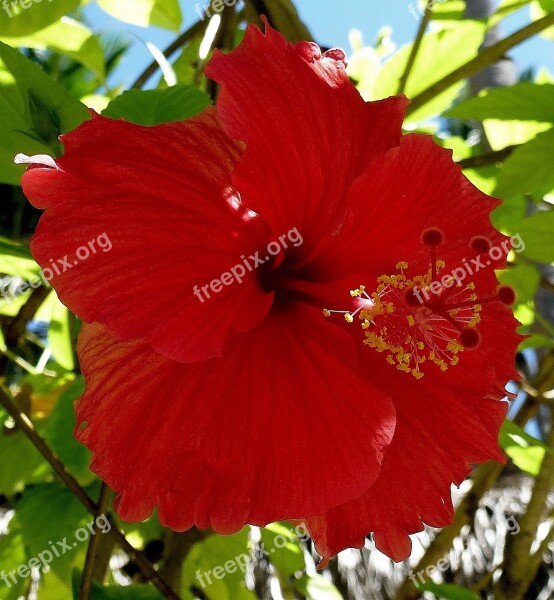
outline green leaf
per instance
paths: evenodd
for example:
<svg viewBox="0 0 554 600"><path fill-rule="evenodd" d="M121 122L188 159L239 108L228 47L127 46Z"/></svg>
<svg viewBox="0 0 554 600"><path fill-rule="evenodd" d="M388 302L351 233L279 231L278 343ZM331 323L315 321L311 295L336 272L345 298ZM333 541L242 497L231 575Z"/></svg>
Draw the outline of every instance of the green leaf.
<svg viewBox="0 0 554 600"><path fill-rule="evenodd" d="M93 71L100 79L104 79L104 53L98 37L84 25L72 19L65 17L60 21L30 35L23 37L8 37L0 38L1 41L13 47L24 47L42 50L49 49L66 55Z"/></svg>
<svg viewBox="0 0 554 600"><path fill-rule="evenodd" d="M466 7L466 3L465 0L444 0L441 2L434 2L433 6L432 17L432 21L459 21L463 19ZM423 12L428 1L429 0L424 0L423 2L418 2Z"/></svg>
<svg viewBox="0 0 554 600"><path fill-rule="evenodd" d="M4 254L0 249L0 273L33 281L34 284L41 269L31 257L17 256L14 254Z"/></svg>
<svg viewBox="0 0 554 600"><path fill-rule="evenodd" d="M9 588L4 582L0 582L0 600L18 600L23 594L23 589L26 584L26 579L22 578L15 574L15 583L9 574L15 570L21 565L25 564L27 560L17 517L13 517L9 523L9 533L2 536L0 543L0 571L7 573L8 581L12 584Z"/></svg>
<svg viewBox="0 0 554 600"><path fill-rule="evenodd" d="M506 160L499 176L494 195L501 198L514 196L528 193L542 196L554 190L554 170L545 158L554 155L554 127L549 130L540 134L534 139L514 151L512 155Z"/></svg>
<svg viewBox="0 0 554 600"><path fill-rule="evenodd" d="M476 594L469 590L461 587L449 584L444 584L426 583L417 586L418 590L431 592L438 598L446 600L479 600L479 598Z"/></svg>
<svg viewBox="0 0 554 600"><path fill-rule="evenodd" d="M75 498L70 490L56 483L36 485L36 487L28 489L16 506L16 513L21 526L23 540L30 556L38 557L41 552L49 551L52 556L50 567L54 575L70 587L69 575L72 569L85 555L90 532L87 525L92 519L81 505ZM59 557L53 552L51 541L58 552ZM60 544L65 541L67 548Z"/></svg>
<svg viewBox="0 0 554 600"><path fill-rule="evenodd" d="M523 220L518 227L518 231L525 243L525 255L530 258L539 262L550 263L554 261L554 246L553 242L554 236L554 210L547 212L539 212Z"/></svg>
<svg viewBox="0 0 554 600"><path fill-rule="evenodd" d="M170 88L144 91L136 90L129 91L114 99L102 113L105 116L112 118L122 118L135 124L147 126L187 119L199 113L210 104L210 98L204 93L193 86L177 85Z"/></svg>
<svg viewBox="0 0 554 600"><path fill-rule="evenodd" d="M152 586L145 585L115 586L103 587L95 582L93 582L90 600L163 600L163 597L157 589ZM82 574L78 569L75 569L72 576L73 586L73 596L74 600L79 600L79 591Z"/></svg>
<svg viewBox="0 0 554 600"><path fill-rule="evenodd" d="M68 14L75 10L80 4L80 0L16 0L16 2L9 0L7 9L0 5L0 36L26 36L42 29L57 21L63 16Z"/></svg>
<svg viewBox="0 0 554 600"><path fill-rule="evenodd" d="M24 434L18 431L10 431L5 424L9 423L7 414L0 410L0 493L10 497L21 491L29 484L43 482L50 473L50 469L40 454L29 441Z"/></svg>
<svg viewBox="0 0 554 600"><path fill-rule="evenodd" d="M530 3L531 0L501 0L497 7L496 12L490 17L489 22L490 27L492 27L514 12L522 8L526 5Z"/></svg>
<svg viewBox="0 0 554 600"><path fill-rule="evenodd" d="M497 165L488 165L486 166L473 169L465 169L464 174L476 187L485 193L490 195L496 186L496 182L500 169ZM481 154L485 152L480 145L470 146L461 136L454 136L447 138L436 136L435 141L444 147L449 148L453 150L453 160L458 161L473 156Z"/></svg>
<svg viewBox="0 0 554 600"><path fill-rule="evenodd" d="M493 150L500 150L508 146L523 144L533 139L539 134L550 129L551 124L549 123L530 121L503 121L495 119L488 119L483 121L483 124L487 138Z"/></svg>
<svg viewBox="0 0 554 600"><path fill-rule="evenodd" d="M429 33L425 35L407 84L405 92L410 99L441 79L450 72L476 56L485 34L486 24L475 21L462 21L437 32ZM384 98L396 94L412 45L410 44L402 48L386 62L373 87L372 99ZM451 105L464 83L454 85L408 117L407 122L421 121L438 115ZM448 55L448 60L443 59Z"/></svg>
<svg viewBox="0 0 554 600"><path fill-rule="evenodd" d="M48 338L48 342L53 355L56 362L70 372L74 367L74 360L71 336L70 334L69 311L61 302L53 291L41 306L40 311L36 318L42 320L49 322Z"/></svg>
<svg viewBox="0 0 554 600"><path fill-rule="evenodd" d="M328 581L321 575L312 576L306 575L294 582L294 587L303 595L312 600L343 600L343 597L334 585Z"/></svg>
<svg viewBox="0 0 554 600"><path fill-rule="evenodd" d="M275 567L280 575L286 580L297 572L305 570L306 566L303 552L293 528L284 523L273 523L262 529L261 530L261 538L264 545L264 549L269 555L269 559Z"/></svg>
<svg viewBox="0 0 554 600"><path fill-rule="evenodd" d="M0 255L6 255L29 259L29 260L33 260L28 246L23 245L7 238L0 236Z"/></svg>
<svg viewBox="0 0 554 600"><path fill-rule="evenodd" d="M197 63L199 55L199 49L202 41L199 37L198 39L193 39L182 51L177 59L171 64L174 74L176 75L178 83L182 84L191 85L193 84L197 75ZM161 79L158 87L161 89L165 89L167 85L164 79Z"/></svg>
<svg viewBox="0 0 554 600"><path fill-rule="evenodd" d="M508 87L499 87L483 91L479 96L472 98L450 110L445 116L454 118L484 120L488 119L554 122L554 84L540 84L525 82Z"/></svg>
<svg viewBox="0 0 554 600"><path fill-rule="evenodd" d="M512 287L516 292L518 304L527 302L533 299L540 283L541 275L536 267L532 265L523 264L519 264L514 267L502 272L498 276L501 283Z"/></svg>
<svg viewBox="0 0 554 600"><path fill-rule="evenodd" d="M25 168L21 165L12 164L16 153L22 152L30 155L43 153L51 155L59 150L58 135L74 129L90 116L86 107L55 82L41 69L14 49L0 42L0 129L2 133L2 143L0 147L0 182L18 185Z"/></svg>
<svg viewBox="0 0 554 600"><path fill-rule="evenodd" d="M83 394L85 388L83 379L79 378L61 393L47 422L44 433L44 437L54 451L59 457L71 474L75 476L83 487L90 484L96 479L89 469L91 453L86 447L75 440L74 435L75 424L74 401Z"/></svg>
<svg viewBox="0 0 554 600"><path fill-rule="evenodd" d="M517 351L522 351L529 348L535 349L540 348L550 347L554 347L554 339L545 335L539 334L535 334L524 340L520 344Z"/></svg>
<svg viewBox="0 0 554 600"><path fill-rule="evenodd" d="M546 452L552 452L548 447L539 440L530 435L511 421L505 420L502 426L499 436L499 443L501 447L506 453L520 469L534 476L538 474L543 459Z"/></svg>
<svg viewBox="0 0 554 600"><path fill-rule="evenodd" d="M204 540L194 545L185 560L183 572L182 596L184 600L193 600L197 597L190 592L192 587L203 591L207 597L219 600L255 600L256 596L246 587L244 579L245 570L250 562L249 543L249 528L245 528L240 532L231 536L211 535Z"/></svg>
<svg viewBox="0 0 554 600"><path fill-rule="evenodd" d="M550 0L540 0L538 1L533 1L530 6L531 18L535 21L545 16L554 10L554 3ZM554 40L554 26L551 26L539 33L543 37L549 40Z"/></svg>
<svg viewBox="0 0 554 600"><path fill-rule="evenodd" d="M154 26L162 27L176 32L180 29L182 22L182 15L178 0L98 0L98 5L106 12L117 19L129 23L143 27Z"/></svg>

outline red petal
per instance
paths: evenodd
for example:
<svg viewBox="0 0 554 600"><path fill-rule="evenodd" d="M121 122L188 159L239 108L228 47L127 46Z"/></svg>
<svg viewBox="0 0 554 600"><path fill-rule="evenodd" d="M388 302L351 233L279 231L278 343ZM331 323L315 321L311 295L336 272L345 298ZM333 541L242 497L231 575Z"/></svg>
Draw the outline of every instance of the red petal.
<svg viewBox="0 0 554 600"><path fill-rule="evenodd" d="M212 298L203 302L193 293L193 286L205 286L222 275L257 248L261 238L254 222L243 220L244 212L232 209L227 200L232 171L240 153L239 147L224 134L211 108L203 114L185 122L146 128L97 116L63 138L66 148L65 156L57 161L61 170L33 168L23 178L24 191L32 202L46 209L32 243L34 257L46 271L63 302L86 322L99 322L120 339L146 337L162 353L177 360L192 361L219 355L229 330L245 330L255 325L266 315L273 297L262 292L252 274L247 273L241 286L236 280L218 293L209 292ZM97 241L95 254L86 246L103 235L105 249L112 245L108 252L100 250ZM81 247L91 255L83 261L75 253ZM68 255L66 266L57 262ZM61 273L54 273L53 262Z"/></svg>
<svg viewBox="0 0 554 600"><path fill-rule="evenodd" d="M320 312L297 304L292 312L273 312L258 328L230 339L223 358L192 364L176 363L151 351L146 342L117 342L97 326L87 326L80 338L80 355L88 389L77 405L78 424L87 423L86 429L77 428L77 437L91 449L95 456L91 467L119 493L118 510L124 520L143 520L158 506L161 523L177 530L186 530L194 524L227 533L238 530L247 522L261 525L277 520L317 514L361 494L377 477L384 447L390 442L395 423L390 401L350 367L356 353L349 336L335 326L322 329Z"/></svg>
<svg viewBox="0 0 554 600"><path fill-rule="evenodd" d="M452 366L445 372L428 368L422 380L414 380L411 376L400 373L384 359L384 355L369 349L361 355L360 369L391 394L397 414L397 425L392 443L387 450L380 475L375 484L361 497L307 522L319 552L327 558L347 547L362 547L366 534L373 532L377 547L396 561L407 559L412 549L407 535L422 530L423 524L438 527L450 525L453 513L450 494L451 483L460 484L470 471L470 465L493 459L504 461L504 457L498 446L498 433L507 409L507 403L500 401L505 395L504 386L510 378L518 378L513 366L516 349L521 338L515 331L517 323L511 311L498 302L483 307L478 327L482 341L477 348L459 353L459 365ZM482 276L477 277L476 290L480 288Z"/></svg>
<svg viewBox="0 0 554 600"><path fill-rule="evenodd" d="M306 521L320 554L327 558L347 547L362 547L367 533L374 532L374 541L379 549L396 561L406 560L412 551L408 535L423 530L423 523L436 527L444 527L452 522L451 483L460 484L470 472L470 464L493 459L504 460L497 446L497 433L506 413L507 403L479 398L474 395L455 396L447 389L437 387L436 381L422 379L417 385L407 377L396 375L397 385L394 391L394 399L397 412L397 426L393 440L385 455L380 476L374 485L361 497L332 510L325 515Z"/></svg>
<svg viewBox="0 0 554 600"><path fill-rule="evenodd" d="M429 262L430 250L421 242L421 234L430 228L437 228L443 232L445 242L438 252L439 259L446 250L450 257L476 256L469 251L469 242L476 236L490 237L497 234L491 225L489 214L501 202L480 192L462 173L460 168L452 160L452 152L438 146L429 135L411 134L403 137L399 147L390 150L373 161L351 188L348 199L351 216L340 235L324 239L311 258L317 265L317 273L328 279L341 279L348 273L366 273L374 277L396 273L395 265L400 261L406 261L411 265Z"/></svg>
<svg viewBox="0 0 554 600"><path fill-rule="evenodd" d="M234 178L247 206L260 214L272 225L274 233L281 234L297 226L305 237L309 234L315 239L321 234L334 232L343 222L345 214L345 194L352 182L362 173L370 158L398 144L407 100L402 97L371 103L365 103L344 71L344 54L340 51L332 51L323 55L315 44L302 43L293 45L269 26L264 35L256 26L250 26L241 45L228 55L217 52L207 66L206 74L222 85L217 109L230 136L247 142L247 149Z"/></svg>

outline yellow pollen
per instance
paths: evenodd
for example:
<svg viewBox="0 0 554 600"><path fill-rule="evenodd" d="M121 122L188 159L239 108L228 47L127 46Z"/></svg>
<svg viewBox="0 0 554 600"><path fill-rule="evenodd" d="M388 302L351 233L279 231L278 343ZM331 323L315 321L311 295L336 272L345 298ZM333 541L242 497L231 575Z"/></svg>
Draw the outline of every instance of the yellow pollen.
<svg viewBox="0 0 554 600"><path fill-rule="evenodd" d="M460 355L465 349L458 339L463 329L474 327L480 322L481 305L477 304L478 297L473 282L463 286L446 286L444 282L450 283L455 279L448 275L441 279L439 272L446 267L444 260L435 260L434 267L423 274L408 275L409 264L403 260L396 265L399 273L377 277L374 293L367 293L364 284L349 292L352 299L356 299L357 309L350 311L337 311L323 310L326 317L334 313L343 314L345 321L351 323L358 319L365 338L362 343L380 353L385 353L386 362L401 372L411 374L417 381L424 376L422 365L427 370L433 369L432 364L442 372L459 363ZM427 291L426 301L420 301L420 305L413 306L408 300L410 292L413 288L422 292ZM440 295L429 291L433 281L442 281L443 288Z"/></svg>

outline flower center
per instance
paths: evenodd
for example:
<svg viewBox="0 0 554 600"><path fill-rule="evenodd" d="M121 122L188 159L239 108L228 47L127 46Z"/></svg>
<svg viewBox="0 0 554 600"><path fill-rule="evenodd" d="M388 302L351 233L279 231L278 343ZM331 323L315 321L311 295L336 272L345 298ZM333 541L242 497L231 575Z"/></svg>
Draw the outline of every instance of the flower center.
<svg viewBox="0 0 554 600"><path fill-rule="evenodd" d="M459 353L478 347L481 341L478 325L483 304L496 301L511 304L514 298L511 288L501 286L492 298L479 298L475 291L474 283L465 284L446 274L440 277L445 268L445 262L436 258L436 248L443 243L444 237L439 230L429 230L422 235L422 242L431 248L430 267L426 273L409 278L405 274L409 263L401 262L396 265L397 274L378 276L376 290L368 295L364 285L350 292L356 309L349 311L332 311L324 308L324 315L342 314L348 324L358 320L365 334L364 344L381 353L386 353L386 360L398 369L419 379L424 376L423 367L424 363L434 363L442 372L459 363Z"/></svg>

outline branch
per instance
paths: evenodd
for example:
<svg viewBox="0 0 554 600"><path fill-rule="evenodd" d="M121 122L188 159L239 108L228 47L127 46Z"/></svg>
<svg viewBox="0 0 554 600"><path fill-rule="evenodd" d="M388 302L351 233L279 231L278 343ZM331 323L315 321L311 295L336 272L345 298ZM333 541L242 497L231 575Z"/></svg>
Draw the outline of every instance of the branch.
<svg viewBox="0 0 554 600"><path fill-rule="evenodd" d="M529 588L539 569L544 560L544 556L549 549L550 545L554 539L554 524L552 524L550 530L541 543L535 554L530 557L530 564L527 572L526 587ZM550 519L554 518L554 509L550 514Z"/></svg>
<svg viewBox="0 0 554 600"><path fill-rule="evenodd" d="M500 477L506 465L491 461L481 465L476 471L471 488L456 509L453 523L441 531L433 540L420 561L413 571L418 572L429 566L434 565L447 554L453 542L464 526L472 523L475 511L481 499L494 485ZM528 420L535 415L540 403L532 398L528 398L514 419L515 424L523 428ZM394 600L417 600L423 594L408 578L398 592ZM544 372L549 370L549 364L543 364L539 373L533 381L538 386Z"/></svg>
<svg viewBox="0 0 554 600"><path fill-rule="evenodd" d="M92 584L96 570L97 562L100 558L99 553L101 538L99 527L94 523L94 533L90 536L82 578L79 596L79 600L89 600L92 590ZM93 516L98 517L107 513L111 492L110 488L103 482L101 489L97 513Z"/></svg>
<svg viewBox="0 0 554 600"><path fill-rule="evenodd" d="M91 515L97 515L99 507L88 495L78 482L67 470L62 462L53 452L36 430L27 416L19 411L4 388L0 385L0 403L14 420L16 424L50 465L61 480ZM133 559L145 577L155 585L161 593L170 600L182 600L160 576L141 552L134 548L116 526L111 516L107 515L111 527L109 534L120 548Z"/></svg>
<svg viewBox="0 0 554 600"><path fill-rule="evenodd" d="M494 600L522 600L527 590L528 585L534 577L534 573L529 573L531 558L530 551L539 526L544 516L546 504L554 482L554 453L546 452L543 459L541 467L534 484L532 494L526 510L520 520L520 530L516 535L509 537L506 543L504 559L504 569L494 589ZM554 450L554 426L550 431L547 442L548 447Z"/></svg>
<svg viewBox="0 0 554 600"><path fill-rule="evenodd" d="M486 154L470 157L456 162L463 169L474 168L478 168L501 162L509 157L520 145L512 145L514 146L509 146L503 149Z"/></svg>
<svg viewBox="0 0 554 600"><path fill-rule="evenodd" d="M426 29L431 19L434 4L427 1L425 11L420 22L416 37L406 64L404 72L399 81L399 86L397 91L397 95L403 94L406 88L407 82L413 67L422 43Z"/></svg>
<svg viewBox="0 0 554 600"><path fill-rule="evenodd" d="M504 469L504 465L493 461L484 464L476 471L472 486L456 510L453 523L438 534L431 544L418 564L414 567L413 572L423 571L429 566L434 565L445 556L463 527L472 523L474 514L481 498L496 482ZM408 578L398 592L395 600L415 600L423 594Z"/></svg>
<svg viewBox="0 0 554 600"><path fill-rule="evenodd" d="M479 72L489 65L497 61L507 53L510 49L554 24L554 13L550 13L540 19L524 27L497 43L482 50L477 56L449 74L414 97L406 113L411 114L444 91L459 81L467 78Z"/></svg>
<svg viewBox="0 0 554 600"><path fill-rule="evenodd" d="M238 23L238 16L233 5L231 6L225 6L221 14L221 22L219 28L213 41L210 50L217 49L224 51L228 51L232 50L234 41L234 33ZM211 99L215 104L219 91L219 86L215 81L208 79L207 81L206 90Z"/></svg>
<svg viewBox="0 0 554 600"><path fill-rule="evenodd" d="M168 531L165 542L164 555L164 560L159 572L166 582L175 589L181 589L182 577L182 566L185 559L194 545L206 537L206 533L196 528L183 532L178 532Z"/></svg>
<svg viewBox="0 0 554 600"><path fill-rule="evenodd" d="M24 335L26 330L27 324L31 321L46 298L52 290L44 286L40 286L32 291L25 303L20 309L16 316L7 324L4 331L4 335L6 346L11 349L17 346L19 342Z"/></svg>
<svg viewBox="0 0 554 600"><path fill-rule="evenodd" d="M202 31L206 24L202 20L197 22L175 39L163 52L164 56L168 59L193 38ZM159 67L159 64L154 60L141 74L137 79L132 86L132 89L139 89L143 87L150 78L155 74Z"/></svg>
<svg viewBox="0 0 554 600"><path fill-rule="evenodd" d="M266 0L250 0L251 5L259 16L265 16L267 19L270 26L274 29L278 29L277 25L274 20L272 15L265 1Z"/></svg>
<svg viewBox="0 0 554 600"><path fill-rule="evenodd" d="M554 292L554 283L550 281L550 280L543 276L541 279L540 284L541 287L549 291Z"/></svg>

